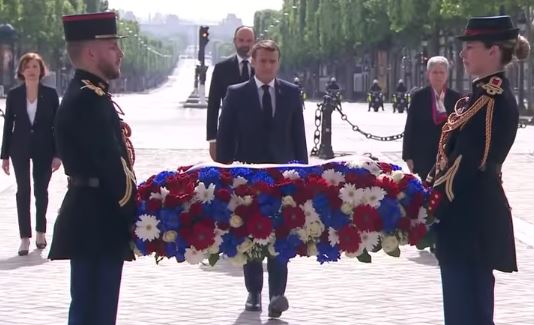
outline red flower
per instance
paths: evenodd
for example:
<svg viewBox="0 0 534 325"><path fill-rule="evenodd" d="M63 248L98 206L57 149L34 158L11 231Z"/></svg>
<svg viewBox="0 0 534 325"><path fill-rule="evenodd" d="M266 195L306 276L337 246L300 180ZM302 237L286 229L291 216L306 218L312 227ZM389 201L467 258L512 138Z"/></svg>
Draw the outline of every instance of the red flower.
<svg viewBox="0 0 534 325"><path fill-rule="evenodd" d="M271 195L272 191L272 187L268 184L265 182L260 182L262 181L258 182L254 185L255 192L257 195L262 194Z"/></svg>
<svg viewBox="0 0 534 325"><path fill-rule="evenodd" d="M348 172L345 176L346 183L349 183L354 185L358 188L371 187L375 185L376 185L376 177L370 173L369 172L358 174L354 172Z"/></svg>
<svg viewBox="0 0 534 325"><path fill-rule="evenodd" d="M410 228L408 241L410 245L415 245L422 239L423 239L427 232L427 229L425 225L421 223L419 223L414 227Z"/></svg>
<svg viewBox="0 0 534 325"><path fill-rule="evenodd" d="M192 204L190 208L189 209L189 213L194 217L200 215L202 212L202 204L198 202L193 204Z"/></svg>
<svg viewBox="0 0 534 325"><path fill-rule="evenodd" d="M192 229L192 233L190 237L190 244L198 250L202 250L207 248L211 246L215 241L214 228L204 223L200 222L195 224Z"/></svg>
<svg viewBox="0 0 534 325"><path fill-rule="evenodd" d="M194 193L195 183L195 179L188 174L176 174L167 178L166 186L170 193L178 199L180 203L184 203L188 201L193 197Z"/></svg>
<svg viewBox="0 0 534 325"><path fill-rule="evenodd" d="M385 177L377 181L377 186L378 186L384 189L390 197L394 198L398 197L397 196L400 192L399 186L392 179Z"/></svg>
<svg viewBox="0 0 534 325"><path fill-rule="evenodd" d="M177 171L180 173L183 173L190 169L192 166L193 165L189 165L187 166L182 166L178 167Z"/></svg>
<svg viewBox="0 0 534 325"><path fill-rule="evenodd" d="M338 231L339 240L339 246L341 250L350 253L357 252L359 248L361 242L361 238L357 229L350 225L346 225Z"/></svg>
<svg viewBox="0 0 534 325"><path fill-rule="evenodd" d="M152 187L153 183L151 181L147 181L139 186L138 189L137 194L140 199L144 200L148 200L152 192Z"/></svg>
<svg viewBox="0 0 534 325"><path fill-rule="evenodd" d="M275 183L283 179L283 174L278 170L274 168L268 168L267 170L268 174L272 177L275 182Z"/></svg>
<svg viewBox="0 0 534 325"><path fill-rule="evenodd" d="M382 162L380 162L378 163L384 174L390 174L392 171L392 166L390 164Z"/></svg>
<svg viewBox="0 0 534 325"><path fill-rule="evenodd" d="M192 224L193 216L188 212L182 212L179 216L180 224L184 227L190 226Z"/></svg>
<svg viewBox="0 0 534 325"><path fill-rule="evenodd" d="M311 190L313 192L322 192L326 190L330 187L329 183L323 178L321 176L312 174L307 179L308 186Z"/></svg>
<svg viewBox="0 0 534 325"><path fill-rule="evenodd" d="M253 237L257 239L264 239L268 238L272 231L272 220L259 214L255 214L248 219L246 226L249 234Z"/></svg>
<svg viewBox="0 0 534 325"><path fill-rule="evenodd" d="M404 218L404 216L402 219L401 217L397 223L397 227L401 230L407 232L409 232L411 226L411 222L408 218Z"/></svg>
<svg viewBox="0 0 534 325"><path fill-rule="evenodd" d="M231 197L231 191L225 188L220 188L222 189L217 189L215 192L215 196L219 199L225 202L229 202Z"/></svg>
<svg viewBox="0 0 534 325"><path fill-rule="evenodd" d="M156 256L164 256L166 255L165 250L165 243L161 240L153 240L155 241L148 242L146 245L146 249L148 254L150 254L154 252L156 253Z"/></svg>
<svg viewBox="0 0 534 325"><path fill-rule="evenodd" d="M221 169L220 174L220 178L223 183L227 185L231 185L233 182L233 178L230 172L226 169Z"/></svg>
<svg viewBox="0 0 534 325"><path fill-rule="evenodd" d="M287 207L282 210L282 215L284 219L284 224L291 229L293 229L298 228L303 226L305 222L305 216L303 210L298 207Z"/></svg>
<svg viewBox="0 0 534 325"><path fill-rule="evenodd" d="M297 254L300 256L307 257L307 244L305 243L301 243L297 249Z"/></svg>
<svg viewBox="0 0 534 325"><path fill-rule="evenodd" d="M162 206L162 201L158 199L154 199L154 198L149 200L146 207L147 211L151 214L154 214L160 210Z"/></svg>
<svg viewBox="0 0 534 325"><path fill-rule="evenodd" d="M376 209L368 205L359 205L355 210L353 214L353 222L356 227L362 231L369 231L369 232L381 230L383 225L382 221L378 212Z"/></svg>
<svg viewBox="0 0 534 325"><path fill-rule="evenodd" d="M343 203L343 202L339 197L339 189L336 187L330 186L325 192L325 196L326 194L331 210L336 210L340 209Z"/></svg>
<svg viewBox="0 0 534 325"><path fill-rule="evenodd" d="M239 196L253 195L254 193L253 189L246 185L241 185L234 189L235 194Z"/></svg>
<svg viewBox="0 0 534 325"><path fill-rule="evenodd" d="M179 197L176 196L170 193L169 192L165 198L164 205L164 206L171 209L175 208L182 203Z"/></svg>
<svg viewBox="0 0 534 325"><path fill-rule="evenodd" d="M223 231L229 230L230 229L230 225L229 223L221 222L222 223L217 223L217 228Z"/></svg>

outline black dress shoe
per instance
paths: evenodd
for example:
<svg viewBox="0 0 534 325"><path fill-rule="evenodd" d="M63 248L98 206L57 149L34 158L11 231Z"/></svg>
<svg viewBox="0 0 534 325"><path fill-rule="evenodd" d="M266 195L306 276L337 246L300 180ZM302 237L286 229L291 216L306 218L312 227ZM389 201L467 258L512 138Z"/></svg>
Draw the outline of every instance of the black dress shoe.
<svg viewBox="0 0 534 325"><path fill-rule="evenodd" d="M269 306L268 317L271 318L279 318L284 311L288 310L289 306L288 301L286 297L282 295L278 296L276 296L271 299Z"/></svg>
<svg viewBox="0 0 534 325"><path fill-rule="evenodd" d="M245 308L246 311L261 311L261 293L249 293L246 301Z"/></svg>

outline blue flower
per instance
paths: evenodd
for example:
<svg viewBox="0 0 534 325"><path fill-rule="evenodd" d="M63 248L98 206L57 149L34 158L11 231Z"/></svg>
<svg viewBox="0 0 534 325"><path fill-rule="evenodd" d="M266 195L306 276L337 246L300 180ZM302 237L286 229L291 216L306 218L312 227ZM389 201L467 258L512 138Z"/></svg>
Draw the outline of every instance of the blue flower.
<svg viewBox="0 0 534 325"><path fill-rule="evenodd" d="M187 244L184 239L179 236L178 236L176 240L176 248L175 257L178 262L184 262L185 260L185 249L187 248Z"/></svg>
<svg viewBox="0 0 534 325"><path fill-rule="evenodd" d="M232 234L231 233L227 233L222 236L223 241L220 246L220 250L221 252L229 257L234 257L237 253L237 246L241 244L243 242L244 238L238 238Z"/></svg>
<svg viewBox="0 0 534 325"><path fill-rule="evenodd" d="M175 256L177 251L176 243L172 242L170 243L166 243L165 246L165 256L170 257Z"/></svg>
<svg viewBox="0 0 534 325"><path fill-rule="evenodd" d="M280 239L275 242L274 247L277 253L276 259L281 262L286 263L292 258L296 257L296 251L300 244L302 243L298 236L298 235L293 234L288 236L288 237L284 239Z"/></svg>
<svg viewBox="0 0 534 325"><path fill-rule="evenodd" d="M392 171L398 171L403 169L399 166L394 164L390 164L390 165L392 169Z"/></svg>
<svg viewBox="0 0 534 325"><path fill-rule="evenodd" d="M170 176L175 175L175 172L169 171L165 171L161 172L157 175L155 177L152 182L159 186L161 186L165 185L167 177Z"/></svg>
<svg viewBox="0 0 534 325"><path fill-rule="evenodd" d="M270 185L274 184L274 181L270 174L265 171L262 171L258 170L257 172L252 175L251 180L252 183L255 184L259 182L263 182L268 184Z"/></svg>
<svg viewBox="0 0 534 325"><path fill-rule="evenodd" d="M140 216L144 214L147 214L146 209L146 201L142 200L139 202L139 206L137 208L137 216Z"/></svg>
<svg viewBox="0 0 534 325"><path fill-rule="evenodd" d="M230 170L231 176L232 174L233 178L238 178L236 177L240 176L248 180L253 173L253 171L249 168L242 168L244 167L239 168L235 167L237 168L231 168Z"/></svg>
<svg viewBox="0 0 534 325"><path fill-rule="evenodd" d="M214 199L210 204L205 204L201 207L203 207L203 214L212 218L216 221L220 223L228 223L230 219L231 212L228 208L228 204L218 199Z"/></svg>
<svg viewBox="0 0 534 325"><path fill-rule="evenodd" d="M337 230L341 229L344 226L350 223L350 217L338 210L337 211L333 211L328 217L324 219L324 222L325 226L331 227Z"/></svg>
<svg viewBox="0 0 534 325"><path fill-rule="evenodd" d="M380 206L377 210L382 220L384 228L384 231L389 232L393 232L395 229L398 222L401 217L401 212L398 204L395 199L388 198L384 198L381 202Z"/></svg>
<svg viewBox="0 0 534 325"><path fill-rule="evenodd" d="M198 179L200 183L201 182L204 183L207 188L210 184L214 184L218 187L219 187L221 183L219 170L217 168L211 167L200 168Z"/></svg>
<svg viewBox="0 0 534 325"><path fill-rule="evenodd" d="M146 245L144 241L138 238L135 240L135 244L137 248L137 249L145 255L147 254L147 252Z"/></svg>
<svg viewBox="0 0 534 325"><path fill-rule="evenodd" d="M340 172L345 175L350 169L350 167L343 163L338 163L336 162L334 166L334 170L338 172Z"/></svg>
<svg viewBox="0 0 534 325"><path fill-rule="evenodd" d="M296 185L292 184L294 183L289 183L291 184L284 185L280 187L281 194L284 196L293 196L293 195L296 191Z"/></svg>
<svg viewBox="0 0 534 325"><path fill-rule="evenodd" d="M321 265L325 262L335 262L339 260L340 258L340 253L338 245L333 246L333 247L329 244L321 242L317 244L318 253L317 258Z"/></svg>
<svg viewBox="0 0 534 325"><path fill-rule="evenodd" d="M281 200L280 199L270 195L264 194L260 194L258 197L258 201L260 209L261 214L266 216L270 216L277 212L280 208L281 204Z"/></svg>
<svg viewBox="0 0 534 325"><path fill-rule="evenodd" d="M321 193L315 195L312 201L314 209L315 209L320 216L325 216L330 214L330 206L329 201L327 196Z"/></svg>
<svg viewBox="0 0 534 325"><path fill-rule="evenodd" d="M158 228L164 232L170 230L177 230L180 225L179 219L178 217L181 212L181 209L172 209L164 208L159 211L159 215L158 218L160 221L159 225L158 223Z"/></svg>

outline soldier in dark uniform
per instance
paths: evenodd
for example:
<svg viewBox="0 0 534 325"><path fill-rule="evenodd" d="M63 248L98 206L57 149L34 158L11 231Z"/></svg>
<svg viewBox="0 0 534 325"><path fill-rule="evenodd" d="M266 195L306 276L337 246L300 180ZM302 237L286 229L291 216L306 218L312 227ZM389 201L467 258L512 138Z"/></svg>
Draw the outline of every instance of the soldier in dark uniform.
<svg viewBox="0 0 534 325"><path fill-rule="evenodd" d="M480 325L493 324L494 296L494 281L493 270L512 272L517 271L516 259L511 211L502 186L501 168L515 139L518 123L518 108L508 80L502 70L513 58L524 59L528 57L529 47L528 41L519 35L509 16L479 17L470 19L464 33L459 39L465 42L461 55L467 74L478 77L473 82L471 95L459 101L443 127L440 139L435 173L429 175L428 181L434 182L430 212L438 218L436 253L440 264L442 279L445 324L462 325Z"/></svg>
<svg viewBox="0 0 534 325"><path fill-rule="evenodd" d="M123 54L117 40L116 15L111 12L62 17L69 57L76 70L58 110L55 124L57 149L68 178L68 188L55 225L49 258L53 260L60 259L71 259L71 303L69 313L69 324L115 324L122 270L124 261L134 259L130 246L130 233L136 214L136 183L132 167L134 158L133 149L128 139L130 131L119 115L121 109L114 105L108 92L109 81L118 77Z"/></svg>

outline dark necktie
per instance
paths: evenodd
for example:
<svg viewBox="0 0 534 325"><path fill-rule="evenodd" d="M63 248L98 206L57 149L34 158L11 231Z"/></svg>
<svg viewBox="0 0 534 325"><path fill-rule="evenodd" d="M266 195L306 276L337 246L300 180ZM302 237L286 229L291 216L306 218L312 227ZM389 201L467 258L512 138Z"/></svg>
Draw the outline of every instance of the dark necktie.
<svg viewBox="0 0 534 325"><path fill-rule="evenodd" d="M249 63L248 60L243 60L242 62L242 66L241 79L244 83L244 81L248 81L250 78L248 64Z"/></svg>
<svg viewBox="0 0 534 325"><path fill-rule="evenodd" d="M270 128L272 120L272 101L269 89L271 87L268 85L263 85L262 87L263 93L262 100L262 104L263 118L264 126L268 129Z"/></svg>

